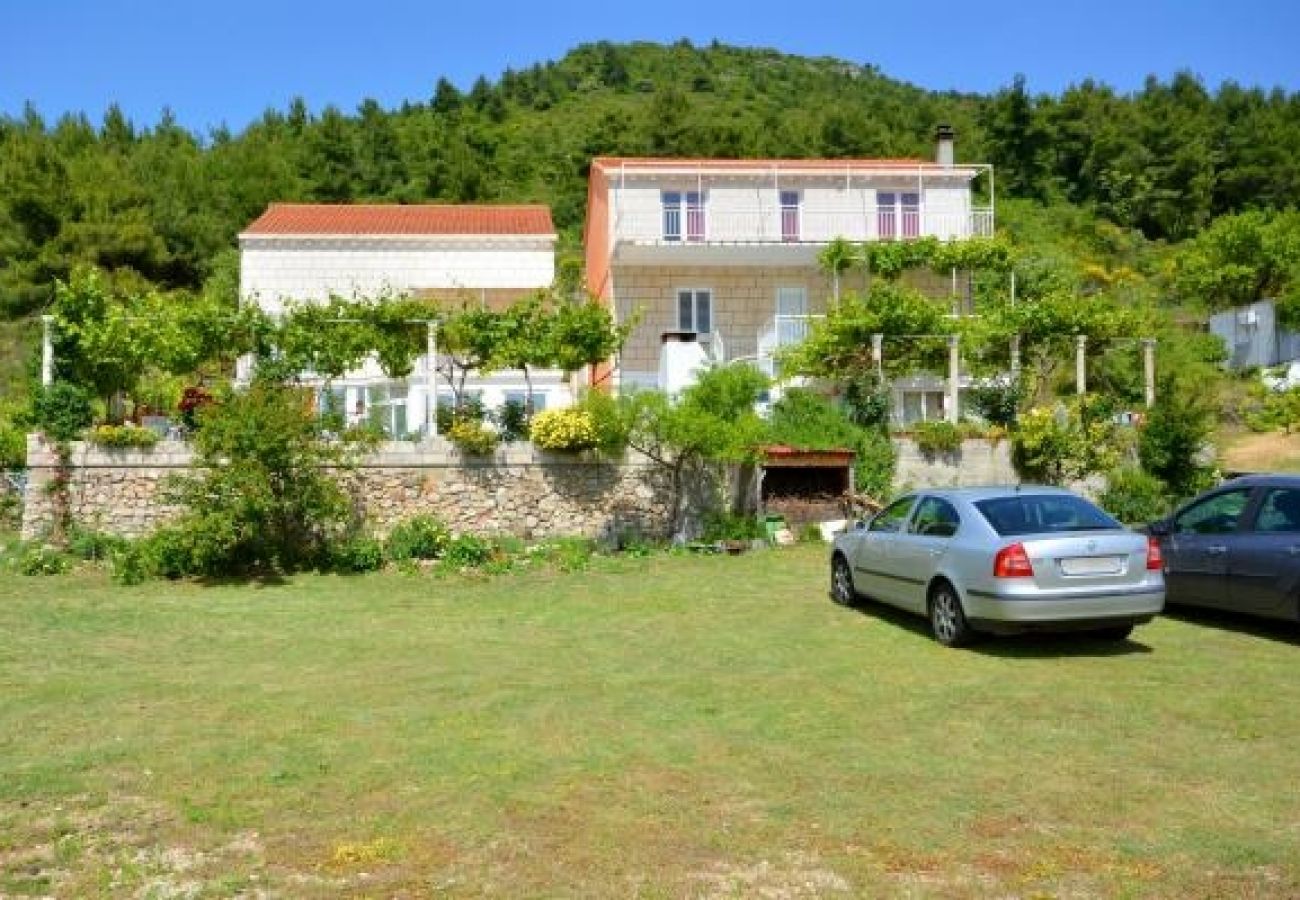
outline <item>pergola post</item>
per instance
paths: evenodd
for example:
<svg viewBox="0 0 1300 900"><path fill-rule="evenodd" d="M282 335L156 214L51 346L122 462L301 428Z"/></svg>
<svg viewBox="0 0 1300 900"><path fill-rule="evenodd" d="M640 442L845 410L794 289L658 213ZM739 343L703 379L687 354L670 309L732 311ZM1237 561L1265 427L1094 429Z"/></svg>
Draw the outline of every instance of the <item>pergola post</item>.
<svg viewBox="0 0 1300 900"><path fill-rule="evenodd" d="M1076 340L1076 393L1081 396L1085 394L1087 389L1086 363L1087 335L1077 335Z"/></svg>
<svg viewBox="0 0 1300 900"><path fill-rule="evenodd" d="M431 437L436 437L438 433L437 424L436 368L436 333L437 323L433 320L428 320L426 324L426 361L427 423L427 434Z"/></svg>
<svg viewBox="0 0 1300 900"><path fill-rule="evenodd" d="M1012 335L1010 339L1010 372L1012 384L1014 386L1019 384L1022 364L1021 359L1021 337L1018 333Z"/></svg>
<svg viewBox="0 0 1300 900"><path fill-rule="evenodd" d="M54 364L53 337L53 329L54 315L46 314L41 316L43 328L42 347L41 382L42 386L47 387L53 383Z"/></svg>
<svg viewBox="0 0 1300 900"><path fill-rule="evenodd" d="M948 336L949 355L947 419L951 423L956 424L959 420L959 405L960 401L959 384L960 360L960 340L958 335L954 334Z"/></svg>
<svg viewBox="0 0 1300 900"><path fill-rule="evenodd" d="M883 339L884 335L881 333L872 334L872 359L878 384L883 384Z"/></svg>
<svg viewBox="0 0 1300 900"><path fill-rule="evenodd" d="M1144 395L1146 408L1154 407L1156 400L1155 363L1155 353L1156 339L1142 339L1144 376Z"/></svg>

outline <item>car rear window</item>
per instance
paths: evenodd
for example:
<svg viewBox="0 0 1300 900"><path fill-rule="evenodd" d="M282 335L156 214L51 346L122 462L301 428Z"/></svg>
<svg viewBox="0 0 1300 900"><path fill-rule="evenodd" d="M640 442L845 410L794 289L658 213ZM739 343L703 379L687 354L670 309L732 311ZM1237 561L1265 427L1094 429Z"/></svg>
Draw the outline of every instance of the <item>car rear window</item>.
<svg viewBox="0 0 1300 900"><path fill-rule="evenodd" d="M1019 494L976 501L974 505L999 535L1008 536L1078 531L1119 530L1123 527L1115 520L1084 499L1068 494Z"/></svg>

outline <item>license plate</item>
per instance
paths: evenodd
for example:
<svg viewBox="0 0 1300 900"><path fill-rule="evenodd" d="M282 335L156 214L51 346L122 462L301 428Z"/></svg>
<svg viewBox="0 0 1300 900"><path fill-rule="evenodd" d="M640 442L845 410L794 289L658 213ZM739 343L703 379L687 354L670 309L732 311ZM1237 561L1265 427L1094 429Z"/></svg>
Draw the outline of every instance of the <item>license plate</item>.
<svg viewBox="0 0 1300 900"><path fill-rule="evenodd" d="M1124 556L1099 556L1093 557L1064 558L1059 561L1061 573L1067 576L1098 575L1105 575L1118 574L1123 570Z"/></svg>

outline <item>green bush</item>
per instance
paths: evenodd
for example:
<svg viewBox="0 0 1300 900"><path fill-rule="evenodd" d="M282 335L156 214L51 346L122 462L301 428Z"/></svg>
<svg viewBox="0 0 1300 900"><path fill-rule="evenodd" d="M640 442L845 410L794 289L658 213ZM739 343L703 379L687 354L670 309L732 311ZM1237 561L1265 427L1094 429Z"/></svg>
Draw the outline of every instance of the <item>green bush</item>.
<svg viewBox="0 0 1300 900"><path fill-rule="evenodd" d="M766 538L766 534L763 522L755 516L720 512L715 512L706 516L701 539L708 542L737 540L744 541Z"/></svg>
<svg viewBox="0 0 1300 900"><path fill-rule="evenodd" d="M595 431L595 445L597 450L606 456L617 457L623 454L627 448L629 436L629 425L622 413L618 400L609 394L594 390L589 390L582 395L577 407L588 416Z"/></svg>
<svg viewBox="0 0 1300 900"><path fill-rule="evenodd" d="M432 516L419 515L400 523L393 528L388 537L385 550L388 559L397 562L414 559L431 560L443 556L452 538L447 527Z"/></svg>
<svg viewBox="0 0 1300 900"><path fill-rule="evenodd" d="M147 448L155 446L160 438L154 430L129 424L117 426L104 424L96 427L89 432L88 437L91 442L101 447L120 448Z"/></svg>
<svg viewBox="0 0 1300 900"><path fill-rule="evenodd" d="M1149 414L1141 429L1138 444L1138 453L1143 469L1160 479L1176 499L1193 495L1205 484L1210 469L1199 461L1213 428L1212 410L1204 397L1191 386L1185 387L1170 379L1162 387L1159 400Z"/></svg>
<svg viewBox="0 0 1300 900"><path fill-rule="evenodd" d="M849 419L861 428L886 430L889 426L892 398L888 387L877 382L874 376L852 379L846 383L844 391L844 400Z"/></svg>
<svg viewBox="0 0 1300 900"><path fill-rule="evenodd" d="M971 410L989 424L1008 429L1015 425L1024 395L1021 385L1003 381L992 381L974 385L966 392L965 396Z"/></svg>
<svg viewBox="0 0 1300 900"><path fill-rule="evenodd" d="M1099 505L1117 519L1126 524L1146 523L1162 517L1169 509L1169 501L1164 484L1156 477L1136 467L1124 467L1108 473L1106 487L1098 499Z"/></svg>
<svg viewBox="0 0 1300 900"><path fill-rule="evenodd" d="M144 541L130 541L113 548L108 558L108 565L110 576L117 583L130 586L142 583L155 575L155 569Z"/></svg>
<svg viewBox="0 0 1300 900"><path fill-rule="evenodd" d="M42 388L36 395L33 402L33 415L37 424L51 441L61 443L76 440L91 423L93 418L93 410L89 395L80 386L67 382L56 382L50 386Z"/></svg>
<svg viewBox="0 0 1300 900"><path fill-rule="evenodd" d="M16 569L21 575L32 576L55 575L66 573L70 567L70 559L56 548L37 544L30 544L21 548L16 560Z"/></svg>
<svg viewBox="0 0 1300 900"><path fill-rule="evenodd" d="M824 538L822 530L817 524L811 523L807 523L801 527L798 533L797 538L800 543L810 543L817 544L824 543Z"/></svg>
<svg viewBox="0 0 1300 900"><path fill-rule="evenodd" d="M113 535L88 529L75 525L70 531L68 537L68 550L74 556L82 560L95 561L106 560L114 552L127 543L126 539Z"/></svg>
<svg viewBox="0 0 1300 900"><path fill-rule="evenodd" d="M918 422L912 428L913 438L921 452L928 456L948 455L960 450L963 438L962 430L957 424L943 420Z"/></svg>
<svg viewBox="0 0 1300 900"><path fill-rule="evenodd" d="M498 445L499 437L496 433L479 421L465 419L455 421L447 433L447 438L463 453L473 456L486 456L492 454Z"/></svg>
<svg viewBox="0 0 1300 900"><path fill-rule="evenodd" d="M1058 485L1116 467L1120 454L1120 440L1115 426L1086 401L1059 411L1041 407L1027 411L1019 417L1012 439L1012 461L1023 480Z"/></svg>
<svg viewBox="0 0 1300 900"><path fill-rule="evenodd" d="M524 403L516 401L507 401L497 414L495 418L502 440L509 442L521 441L529 438L529 419L528 410Z"/></svg>
<svg viewBox="0 0 1300 900"><path fill-rule="evenodd" d="M443 565L454 570L458 570L482 567L493 558L494 550L492 543L485 539L474 535L463 534L454 538L448 543L443 558Z"/></svg>
<svg viewBox="0 0 1300 900"><path fill-rule="evenodd" d="M557 538L547 544L547 558L561 572L570 572L583 571L589 567L595 551L594 543L588 539L577 537Z"/></svg>
<svg viewBox="0 0 1300 900"><path fill-rule="evenodd" d="M330 548L330 567L334 572L342 574L357 574L375 571L383 567L384 559L384 548L380 541L373 537L365 535L355 535L335 542Z"/></svg>
<svg viewBox="0 0 1300 900"><path fill-rule="evenodd" d="M7 405L0 407L0 470L25 468L27 445L26 441L27 429L22 411Z"/></svg>

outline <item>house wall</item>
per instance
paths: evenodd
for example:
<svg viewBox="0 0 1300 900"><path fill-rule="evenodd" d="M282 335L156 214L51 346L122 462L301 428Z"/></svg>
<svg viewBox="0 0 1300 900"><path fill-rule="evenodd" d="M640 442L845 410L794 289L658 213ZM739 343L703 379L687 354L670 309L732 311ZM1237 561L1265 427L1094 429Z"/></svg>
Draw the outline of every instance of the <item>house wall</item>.
<svg viewBox="0 0 1300 900"><path fill-rule="evenodd" d="M878 238L876 211L879 191L917 192L918 178L907 173L847 176L843 174L819 176L782 174L775 181L770 173L760 175L695 177L688 174L627 176L621 188L617 179L610 185L616 237L646 240L660 238L662 231L662 191L706 191L706 240L719 242L776 241L781 239L779 191L801 191L801 241L828 241L837 237L861 240ZM924 233L945 237L969 235L969 228L963 216L971 207L969 187L964 179L948 178L927 172L921 189L923 210L926 214Z"/></svg>
<svg viewBox="0 0 1300 900"><path fill-rule="evenodd" d="M554 253L552 240L531 238L515 240L381 239L275 239L247 237L241 239L241 296L253 299L267 312L279 313L285 300L323 300L331 294L363 296L384 292L415 292L431 290L465 289L472 293L480 289L525 289L549 286L554 278Z"/></svg>
<svg viewBox="0 0 1300 900"><path fill-rule="evenodd" d="M756 355L760 333L772 324L776 311L776 288L801 286L807 289L809 313L824 313L831 290L828 278L816 269L697 266L615 266L613 279L617 318L624 323L639 312L639 321L623 350L620 369L622 383L650 386L656 382L659 364L662 332L678 328L676 291L681 287L712 289L714 329L721 332L727 359Z"/></svg>

